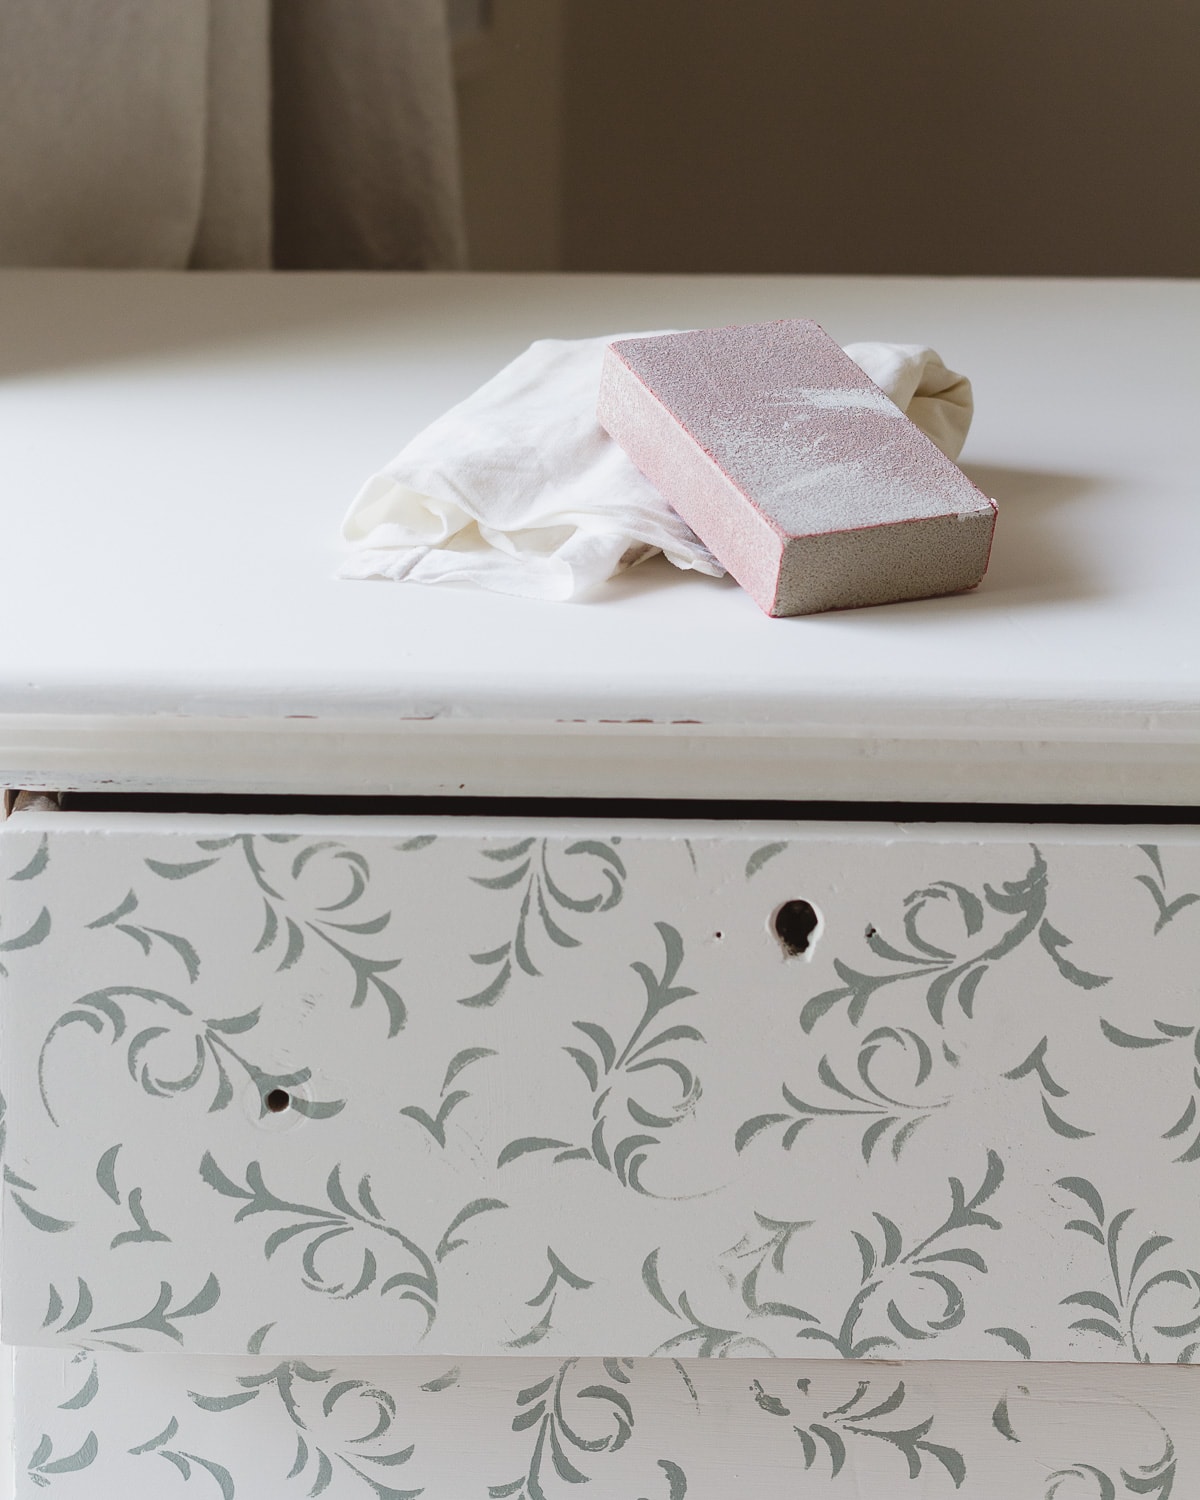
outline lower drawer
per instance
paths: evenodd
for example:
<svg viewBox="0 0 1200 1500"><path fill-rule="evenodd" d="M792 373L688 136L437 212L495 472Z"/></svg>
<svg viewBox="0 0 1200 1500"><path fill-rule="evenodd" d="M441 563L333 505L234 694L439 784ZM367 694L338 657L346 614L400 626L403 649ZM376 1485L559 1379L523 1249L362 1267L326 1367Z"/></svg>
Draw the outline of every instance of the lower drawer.
<svg viewBox="0 0 1200 1500"><path fill-rule="evenodd" d="M851 1363L768 1361L481 1359L452 1364L427 1357L337 1363L22 1351L16 1353L15 1482L11 1493L23 1500L48 1490L89 1500L205 1500L284 1500L319 1495L328 1500L499 1500L558 1500L584 1493L596 1500L793 1500L799 1495L895 1500L957 1496L972 1500L1108 1500L1135 1495L1180 1500L1200 1494L1200 1371L1161 1368Z"/></svg>
<svg viewBox="0 0 1200 1500"><path fill-rule="evenodd" d="M28 813L12 818L0 842L3 1081L8 1117L3 1234L3 1335L10 1343L321 1359L369 1354L972 1359L1192 1362L1200 1358L1200 1032L1195 980L1200 911L1200 841L1192 830L703 823L585 823Z"/></svg>

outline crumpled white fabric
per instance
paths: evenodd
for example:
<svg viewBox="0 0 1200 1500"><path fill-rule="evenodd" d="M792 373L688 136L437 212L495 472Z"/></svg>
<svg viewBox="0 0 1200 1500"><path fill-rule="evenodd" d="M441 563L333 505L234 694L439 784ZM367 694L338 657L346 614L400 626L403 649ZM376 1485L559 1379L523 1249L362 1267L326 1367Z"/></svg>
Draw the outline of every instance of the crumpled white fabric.
<svg viewBox="0 0 1200 1500"><path fill-rule="evenodd" d="M556 601L575 600L624 569L661 550L673 565L719 577L725 570L599 425L595 413L604 349L618 334L582 340L536 342L477 391L424 429L382 470L368 479L344 519L343 536L354 548L339 570L339 577L402 579L420 583L469 582L498 592ZM946 368L932 348L909 344L857 343L845 350L950 458L958 457L974 409L969 380Z"/></svg>

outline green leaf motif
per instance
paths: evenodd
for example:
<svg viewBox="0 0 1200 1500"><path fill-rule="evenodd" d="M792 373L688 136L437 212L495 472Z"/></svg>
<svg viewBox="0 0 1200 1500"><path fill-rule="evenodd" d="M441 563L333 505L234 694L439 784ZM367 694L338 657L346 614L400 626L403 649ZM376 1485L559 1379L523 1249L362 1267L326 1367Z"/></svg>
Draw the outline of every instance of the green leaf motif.
<svg viewBox="0 0 1200 1500"><path fill-rule="evenodd" d="M831 1481L846 1467L850 1445L866 1441L883 1443L897 1450L904 1458L909 1479L920 1478L928 1459L940 1466L950 1478L956 1490L962 1487L968 1474L962 1452L929 1439L935 1420L933 1415L904 1428L877 1426L882 1419L890 1417L904 1406L908 1397L903 1380L881 1399L875 1391L876 1382L862 1379L849 1399L821 1413L821 1420L801 1420L793 1424L793 1431L800 1440L805 1470L811 1470L818 1464L823 1448ZM774 1415L795 1415L794 1404L785 1409L777 1397L765 1401L756 1394L757 1405ZM811 1399L810 1381L804 1378L796 1383L803 1399Z"/></svg>
<svg viewBox="0 0 1200 1500"><path fill-rule="evenodd" d="M247 1354L258 1354L262 1352L263 1345L268 1334L274 1326L273 1322L260 1326L251 1336L247 1343Z"/></svg>
<svg viewBox="0 0 1200 1500"><path fill-rule="evenodd" d="M748 881L773 858L786 850L787 844L783 842L775 842L762 846L753 852L747 860L744 872L745 877Z"/></svg>
<svg viewBox="0 0 1200 1500"><path fill-rule="evenodd" d="M1076 1140L1090 1138L1094 1133L1070 1123L1048 1102L1051 1097L1060 1100L1068 1097L1069 1091L1056 1081L1049 1068L1046 1059L1049 1043L1048 1037L1044 1036L1024 1061L1001 1076L1006 1080L1019 1081L1029 1077L1037 1077L1041 1090L1041 1107L1047 1123L1054 1132L1066 1139Z"/></svg>
<svg viewBox="0 0 1200 1500"><path fill-rule="evenodd" d="M10 953L38 946L49 936L51 929L51 918L48 909L44 907L30 927L16 937L0 941L0 952ZM7 975L7 969L0 964L0 975Z"/></svg>
<svg viewBox="0 0 1200 1500"><path fill-rule="evenodd" d="M998 1402L992 1414L992 1424L995 1430L1008 1441L1019 1444L1020 1440L1013 1427L1010 1418L1007 1397L1002 1397Z"/></svg>
<svg viewBox="0 0 1200 1500"><path fill-rule="evenodd" d="M830 1479L836 1478L844 1466L846 1458L846 1447L843 1438L835 1431L824 1424L814 1423L809 1426L809 1432L824 1443L828 1451L831 1464L830 1471Z"/></svg>
<svg viewBox="0 0 1200 1500"><path fill-rule="evenodd" d="M339 1165L333 1168L326 1183L327 1206L292 1202L276 1195L266 1186L259 1161L247 1164L244 1185L233 1181L206 1152L200 1164L200 1177L215 1192L238 1203L234 1223L262 1214L278 1215L291 1220L268 1234L263 1246L265 1259L270 1259L286 1244L301 1247L302 1284L309 1290L340 1300L355 1298L373 1288L381 1299L394 1291L400 1301L413 1302L424 1316L423 1338L436 1318L439 1294L437 1264L468 1241L455 1235L468 1221L484 1213L507 1208L500 1199L477 1198L463 1207L444 1232L432 1258L415 1240L388 1222L373 1201L369 1177L360 1178L354 1197L345 1189ZM348 1250L357 1271L351 1278L323 1268L325 1247ZM378 1252L403 1251L408 1267L385 1276L379 1266Z"/></svg>
<svg viewBox="0 0 1200 1500"><path fill-rule="evenodd" d="M701 1358L727 1357L733 1354L757 1352L773 1358L775 1352L761 1340L734 1329L722 1328L706 1322L694 1312L687 1291L683 1292L674 1300L664 1291L658 1265L659 1249L655 1249L645 1259L642 1269L643 1284L653 1300L673 1318L684 1322L686 1328L671 1336L654 1350L655 1355L688 1353ZM802 1319L812 1315L796 1311Z"/></svg>
<svg viewBox="0 0 1200 1500"><path fill-rule="evenodd" d="M881 1214L874 1215L882 1233L882 1244L877 1244L872 1233L854 1232L862 1267L860 1287L843 1315L836 1332L808 1314L812 1325L797 1329L796 1337L830 1344L844 1359L866 1358L875 1350L897 1346L896 1333L905 1341L926 1341L961 1325L966 1319L966 1303L957 1266L986 1273L988 1262L971 1247L947 1242L952 1236L981 1229L1000 1230L999 1220L982 1210L1003 1185L1004 1165L997 1152L988 1150L986 1171L979 1187L969 1198L960 1179L950 1177L951 1209L943 1223L907 1250L901 1228ZM885 1312L888 1331L863 1336L859 1323L886 1299L881 1294L885 1284L888 1288ZM938 1292L942 1301L936 1315L926 1312L928 1291ZM906 1298L913 1295L921 1313L906 1311ZM895 1267L890 1278L879 1273ZM955 1270L953 1278L941 1266Z"/></svg>
<svg viewBox="0 0 1200 1500"><path fill-rule="evenodd" d="M629 1386L629 1375L619 1364L621 1379L616 1385L601 1382L587 1383L578 1360L568 1360L560 1366L556 1374L517 1394L517 1410L511 1424L514 1433L529 1433L531 1445L525 1473L517 1478L490 1485L487 1494L495 1500L518 1497L522 1500L548 1500L556 1479L571 1486L600 1481L608 1494L599 1466L604 1456L618 1453L630 1439L636 1424L633 1406L623 1387ZM671 1460L657 1459L656 1466L666 1484L665 1500L685 1500L688 1484L683 1469ZM601 1406L607 1410L607 1421L603 1430L589 1434L588 1410ZM615 1361L601 1361L606 1372Z"/></svg>
<svg viewBox="0 0 1200 1500"><path fill-rule="evenodd" d="M1164 1448L1162 1454L1150 1464L1138 1466L1136 1475L1123 1468L1119 1471L1127 1491L1137 1494L1154 1495L1160 1500L1168 1500L1174 1489L1177 1463L1175 1446L1170 1436L1163 1429Z"/></svg>
<svg viewBox="0 0 1200 1500"><path fill-rule="evenodd" d="M170 1237L150 1225L142 1205L142 1188L136 1187L129 1192L126 1208L136 1228L116 1234L109 1248L114 1249L125 1243L167 1242ZM117 1157L122 1147L118 1144L105 1151L97 1163L96 1179L103 1192L116 1204L121 1205L121 1193L117 1183L115 1170Z"/></svg>
<svg viewBox="0 0 1200 1500"><path fill-rule="evenodd" d="M988 1335L999 1338L1017 1353L1025 1360L1030 1360L1032 1356L1032 1349L1029 1341L1025 1336L1013 1329L1005 1327L997 1327L984 1330Z"/></svg>
<svg viewBox="0 0 1200 1500"><path fill-rule="evenodd" d="M93 1303L89 1288L83 1280L79 1278L76 1307L70 1318L55 1330L61 1332L71 1331L86 1322L91 1315ZM58 1322L66 1308L62 1296L52 1283L49 1288L47 1311L42 1324L42 1328L50 1328Z"/></svg>
<svg viewBox="0 0 1200 1500"><path fill-rule="evenodd" d="M1068 1221L1065 1229L1083 1234L1102 1248L1107 1282L1106 1289L1087 1288L1062 1297L1060 1306L1101 1314L1074 1319L1069 1328L1123 1347L1134 1361L1147 1364L1152 1358L1144 1343L1149 1331L1171 1341L1191 1340L1200 1329L1200 1272L1180 1267L1162 1268L1161 1255L1175 1244L1170 1236L1154 1232L1142 1239L1131 1256L1123 1254L1128 1239L1124 1233L1135 1212L1126 1208L1109 1218L1099 1189L1085 1179L1073 1177L1059 1180L1056 1186L1085 1204L1092 1217ZM1179 1321L1154 1321L1144 1310L1148 1297L1165 1292L1180 1309ZM1200 1353L1200 1341L1191 1341L1175 1349L1172 1356L1177 1363L1191 1363ZM1149 1263L1157 1260L1157 1271Z"/></svg>
<svg viewBox="0 0 1200 1500"><path fill-rule="evenodd" d="M561 1283L576 1291L586 1290L593 1286L594 1282L572 1272L556 1254L551 1247L547 1246L546 1255L550 1270L550 1275L542 1288L526 1305L533 1307L539 1306L550 1297Z"/></svg>
<svg viewBox="0 0 1200 1500"><path fill-rule="evenodd" d="M1097 988L1110 983L1110 977L1100 976L1083 971L1063 957L1062 949L1071 946L1071 940L1059 932L1047 921L1043 921L1039 928L1039 940L1044 948L1050 955L1063 977L1079 988L1088 989Z"/></svg>
<svg viewBox="0 0 1200 1500"><path fill-rule="evenodd" d="M170 1284L165 1281L161 1283L158 1297L153 1307L139 1317L122 1322L98 1327L96 1333L143 1330L160 1334L183 1346L185 1335L174 1325L178 1320L202 1315L212 1310L220 1299L220 1286L216 1275L211 1273L202 1287L183 1307L172 1309L175 1294Z"/></svg>
<svg viewBox="0 0 1200 1500"><path fill-rule="evenodd" d="M494 1049L480 1046L460 1050L451 1060L448 1065L442 1086L442 1094L464 1069L485 1058L497 1055Z"/></svg>
<svg viewBox="0 0 1200 1500"><path fill-rule="evenodd" d="M181 862L166 862L150 858L144 860L147 868L162 879L174 881L186 879L211 867L219 862L217 857Z"/></svg>
<svg viewBox="0 0 1200 1500"><path fill-rule="evenodd" d="M1172 1038L1168 1035L1162 1034L1156 1037L1147 1038L1126 1033L1102 1018L1099 1023L1102 1033L1112 1044L1131 1049L1149 1048L1168 1044Z"/></svg>
<svg viewBox="0 0 1200 1500"><path fill-rule="evenodd" d="M383 1002L388 1022L388 1038L395 1036L406 1024L406 1006L396 988L381 977L400 966L400 957L376 957L360 951L360 939L379 935L389 926L393 912L386 910L360 922L340 920L342 914L358 904L369 891L370 864L360 851L345 847L335 840L302 841L295 834L239 835L197 841L197 848L214 857L173 864L147 860L148 868L164 879L186 879L224 859L228 852L240 857L264 904L264 926L253 952L276 958L276 972L288 972L306 955L309 938L318 938L339 956L353 980L350 1008L359 1008L372 996ZM292 858L279 865L279 854L286 850ZM302 844L294 853L291 846Z"/></svg>
<svg viewBox="0 0 1200 1500"><path fill-rule="evenodd" d="M79 1410L85 1408L95 1399L99 1392L99 1376L97 1364L93 1361L83 1384L73 1397L68 1398L58 1405L60 1410Z"/></svg>
<svg viewBox="0 0 1200 1500"><path fill-rule="evenodd" d="M337 924L328 923L321 925L310 922L307 927L343 958L354 976L355 988L350 1001L351 1008L361 1007L372 992L383 1001L388 1018L388 1039L394 1037L404 1028L407 1018L407 1009L402 998L392 985L379 976L399 967L401 958L378 959L357 953L333 936L331 929L336 929ZM300 930L288 918L289 929L296 933Z"/></svg>
<svg viewBox="0 0 1200 1500"><path fill-rule="evenodd" d="M806 1035L836 1007L845 1003L850 1024L859 1025L878 990L891 984L925 980L927 1009L936 1025L944 1025L946 1005L953 1000L968 1021L973 1017L977 993L987 973L1034 934L1062 977L1074 986L1088 990L1108 984L1110 978L1088 972L1067 960L1063 951L1071 942L1046 919L1049 888L1048 868L1039 848L1031 845L1032 863L1021 879L983 886L982 896L946 879L910 893L903 901L902 922L908 948L885 940L873 923L866 928L865 940L872 953L893 966L890 972L869 973L835 958L834 969L841 985L810 998L801 1009L800 1024ZM924 929L928 912L954 913L962 932L954 951L928 940Z"/></svg>
<svg viewBox="0 0 1200 1500"><path fill-rule="evenodd" d="M469 1090L459 1089L447 1093L451 1083L467 1068L485 1058L497 1055L494 1050L486 1047L471 1047L460 1051L449 1061L441 1090L441 1098L435 1114L415 1104L401 1108L400 1114L412 1119L426 1130L439 1147L446 1147L446 1124L451 1113L462 1103L471 1097Z"/></svg>
<svg viewBox="0 0 1200 1500"><path fill-rule="evenodd" d="M568 1143L558 1139L542 1137L527 1137L512 1141L502 1149L497 1160L497 1167L505 1166L524 1155L549 1149L554 1150L568 1147Z"/></svg>
<svg viewBox="0 0 1200 1500"><path fill-rule="evenodd" d="M172 1417L165 1428L161 1432L140 1444L128 1450L131 1455L138 1456L161 1449L177 1434L179 1427L178 1420Z"/></svg>
<svg viewBox="0 0 1200 1500"><path fill-rule="evenodd" d="M532 979L542 975L529 944L535 920L544 939L557 948L578 949L582 941L563 925L564 914L587 915L608 912L621 901L628 872L612 841L579 839L560 849L556 840L527 838L509 846L481 850L489 864L507 866L499 872L470 877L475 885L497 892L520 891L520 902L512 937L497 947L470 955L474 963L497 970L483 989L459 998L459 1004L476 1008L494 1005L505 992L516 967ZM584 895L573 894L563 876L569 861L572 872L582 863L590 872L590 892ZM551 863L551 850L557 851L559 865L556 872Z"/></svg>
<svg viewBox="0 0 1200 1500"><path fill-rule="evenodd" d="M415 1443L397 1447L393 1430L399 1408L395 1395L362 1379L344 1378L336 1381L333 1369L317 1369L300 1360L285 1360L269 1371L237 1377L237 1391L216 1395L188 1392L193 1404L206 1413L224 1413L273 1394L290 1423L295 1441L295 1457L285 1478L309 1481L308 1495L323 1495L333 1483L336 1463L351 1473L380 1500L413 1500L422 1490L398 1490L374 1478L362 1465L394 1470L409 1463L415 1451ZM446 1390L458 1380L458 1369L420 1388L427 1391ZM348 1439L341 1436L360 1408L367 1429ZM174 1436L178 1425L174 1423L153 1442L158 1451ZM191 1453L174 1454L213 1472L211 1462Z"/></svg>
<svg viewBox="0 0 1200 1500"><path fill-rule="evenodd" d="M1200 893L1186 892L1173 899L1169 899L1166 887L1164 869L1159 848L1153 845L1139 845L1141 852L1145 854L1153 868L1153 875L1144 873L1135 876L1135 880L1149 892L1157 910L1157 918L1153 930L1155 937L1186 908L1200 901Z"/></svg>
<svg viewBox="0 0 1200 1500"><path fill-rule="evenodd" d="M282 1074L259 1067L229 1043L228 1036L248 1032L258 1024L259 1010L235 1017L200 1019L186 1003L165 992L136 986L112 986L83 996L50 1027L39 1054L37 1074L41 1099L47 1114L55 1125L60 1124L50 1102L47 1083L47 1059L55 1039L69 1026L82 1024L99 1036L110 1030L110 1045L122 1041L129 1028L129 1008L135 1001L151 1005L163 1018L164 1023L142 1028L127 1041L126 1060L128 1074L151 1097L169 1099L196 1088L210 1070L216 1081L209 1112L227 1109L235 1095L228 1065L237 1066L259 1095L261 1116L268 1114L267 1097L274 1089L297 1090L312 1077L308 1068ZM168 1047L189 1030L195 1061L186 1075L167 1077L152 1069L148 1054L166 1038ZM292 1100L293 1108L313 1118L327 1118L341 1111L345 1101L316 1101L297 1093Z"/></svg>
<svg viewBox="0 0 1200 1500"><path fill-rule="evenodd" d="M680 1466L670 1460L658 1459L658 1465L663 1471L668 1483L668 1493L667 1500L685 1500L687 1493L687 1482L686 1475Z"/></svg>
<svg viewBox="0 0 1200 1500"><path fill-rule="evenodd" d="M646 996L642 1014L620 1051L608 1030L591 1019L572 1023L594 1050L569 1045L562 1049L583 1075L593 1098L589 1126L575 1142L547 1136L522 1137L508 1143L498 1155L499 1168L535 1151L556 1150L555 1162L590 1161L613 1174L621 1186L647 1196L655 1196L641 1181L641 1172L650 1154L661 1142L661 1133L690 1118L702 1093L700 1081L689 1064L675 1053L679 1042L704 1042L703 1034L692 1025L674 1024L647 1036L663 1010L696 994L694 989L674 983L684 960L683 938L669 923L654 924L665 949L661 974L641 960L630 965L640 978ZM678 1095L667 1104L651 1108L634 1094L646 1074L665 1075ZM612 1136L627 1130L624 1115L641 1127L612 1140Z"/></svg>
<svg viewBox="0 0 1200 1500"><path fill-rule="evenodd" d="M741 1273L741 1295L748 1313L755 1318L779 1317L809 1323L817 1322L813 1314L791 1304L760 1296L760 1280L769 1267L780 1276L784 1273L786 1253L794 1237L799 1233L812 1227L812 1221L778 1221L755 1212L756 1229L748 1233L721 1258L730 1263L729 1279L733 1282L738 1278L732 1263L741 1262L744 1267ZM673 1310L668 1302L664 1301L669 1310Z"/></svg>
<svg viewBox="0 0 1200 1500"><path fill-rule="evenodd" d="M225 1467L213 1461L195 1454L187 1453L182 1456L208 1473L217 1485L223 1500L235 1500L235 1488L232 1476Z"/></svg>
<svg viewBox="0 0 1200 1500"><path fill-rule="evenodd" d="M508 1205L499 1199L482 1197L469 1202L457 1213L440 1240L435 1252L435 1259L440 1263L453 1251L467 1243L466 1238L454 1238L456 1232L472 1219L483 1213L506 1209Z"/></svg>
<svg viewBox="0 0 1200 1500"><path fill-rule="evenodd" d="M536 1309L545 1305L545 1310L526 1332L507 1342L506 1347L514 1349L525 1349L540 1343L551 1331L559 1296L588 1291L595 1283L573 1271L558 1257L551 1247L547 1246L545 1255L551 1272L539 1291L526 1302L526 1306Z"/></svg>
<svg viewBox="0 0 1200 1500"><path fill-rule="evenodd" d="M128 918L139 909L139 900L132 888L116 907L86 925L90 931L110 926L132 939L147 957L152 953L156 939L175 952L183 964L190 983L195 983L199 976L200 959L193 945L180 935L140 923L129 922Z"/></svg>
<svg viewBox="0 0 1200 1500"><path fill-rule="evenodd" d="M68 1221L54 1216L35 1207L18 1188L23 1188L27 1191L36 1191L32 1186L14 1175L6 1166L3 1170L3 1181L8 1190L9 1196L23 1217L34 1229L44 1233L63 1233L74 1227L74 1221Z"/></svg>
<svg viewBox="0 0 1200 1500"><path fill-rule="evenodd" d="M83 1443L75 1452L56 1460L51 1458L54 1448L50 1437L44 1434L30 1459L27 1470L30 1478L44 1486L46 1482L43 1476L53 1476L79 1472L94 1463L99 1452L99 1444L95 1432L89 1432Z"/></svg>
<svg viewBox="0 0 1200 1500"><path fill-rule="evenodd" d="M257 1390L250 1390L219 1397L209 1397L189 1391L189 1397L197 1407L208 1412L221 1412L230 1410L255 1400L259 1394Z"/></svg>
<svg viewBox="0 0 1200 1500"><path fill-rule="evenodd" d="M1104 1037L1114 1045L1128 1049L1146 1049L1191 1040L1188 1070L1193 1088L1182 1112L1174 1124L1162 1133L1162 1139L1173 1140L1189 1135L1196 1126L1200 1110L1200 1027L1157 1020L1152 1024L1157 1035L1149 1037L1128 1033L1101 1018L1099 1024ZM1175 1163L1190 1164L1200 1160L1200 1128L1194 1137L1174 1159Z"/></svg>
<svg viewBox="0 0 1200 1500"><path fill-rule="evenodd" d="M861 1040L855 1066L862 1088L855 1089L841 1081L827 1053L819 1059L816 1076L823 1088L839 1102L812 1104L802 1099L785 1084L780 1090L791 1113L762 1113L742 1123L735 1135L735 1150L740 1154L757 1137L779 1125L785 1126L781 1138L782 1149L790 1150L803 1129L819 1119L857 1119L865 1122L859 1146L864 1162L869 1165L878 1146L887 1140L893 1160L898 1161L910 1139L933 1112L949 1103L947 1096L915 1100L899 1100L879 1084L874 1073L879 1056L909 1058L913 1067L913 1090L919 1090L933 1074L933 1055L925 1039L907 1027L878 1027Z"/></svg>
<svg viewBox="0 0 1200 1500"><path fill-rule="evenodd" d="M193 1464L209 1475L216 1485L223 1500L235 1500L235 1487L233 1477L224 1466L203 1456L166 1447L178 1432L179 1425L177 1419L172 1418L165 1429L154 1437L127 1451L134 1456L155 1456L170 1464L186 1481L191 1478Z"/></svg>
<svg viewBox="0 0 1200 1500"><path fill-rule="evenodd" d="M1045 1494L1046 1500L1054 1500L1064 1483L1077 1479L1090 1480L1095 1484L1095 1500L1116 1500L1117 1493L1115 1484L1108 1475L1094 1465L1083 1463L1071 1467L1056 1470L1047 1476Z"/></svg>
<svg viewBox="0 0 1200 1500"><path fill-rule="evenodd" d="M401 1115L412 1119L423 1127L441 1148L446 1146L446 1123L450 1115L456 1107L470 1096L466 1090L452 1092L442 1100L435 1116L418 1106L405 1106L399 1111Z"/></svg>
<svg viewBox="0 0 1200 1500"><path fill-rule="evenodd" d="M785 1406L780 1398L770 1394L765 1391L760 1381L754 1380L751 1385L755 1401L759 1408L769 1414L785 1418L791 1415L791 1409Z"/></svg>
<svg viewBox="0 0 1200 1500"><path fill-rule="evenodd" d="M97 1163L96 1179L103 1192L116 1204L120 1204L121 1196L116 1183L115 1172L116 1159L122 1147L119 1143L104 1152Z"/></svg>
<svg viewBox="0 0 1200 1500"><path fill-rule="evenodd" d="M118 1233L111 1242L110 1249L115 1249L124 1244L134 1244L154 1242L169 1242L171 1236L152 1227L142 1207L142 1188L134 1187L129 1193L125 1204L136 1228Z"/></svg>
<svg viewBox="0 0 1200 1500"><path fill-rule="evenodd" d="M45 871L49 863L49 840L47 834L42 834L37 847L34 853L24 866L8 877L12 881L22 882L35 879Z"/></svg>

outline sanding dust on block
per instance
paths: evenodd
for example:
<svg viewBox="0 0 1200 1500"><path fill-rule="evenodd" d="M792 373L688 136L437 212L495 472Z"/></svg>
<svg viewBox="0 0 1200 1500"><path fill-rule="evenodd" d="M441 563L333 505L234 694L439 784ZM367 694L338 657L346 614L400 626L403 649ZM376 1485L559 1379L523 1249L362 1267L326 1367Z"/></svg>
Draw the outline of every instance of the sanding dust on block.
<svg viewBox="0 0 1200 1500"><path fill-rule="evenodd" d="M978 584L987 567L997 508L813 321L787 320L617 341L606 350L598 407L599 422L767 615L780 616L887 603L958 592Z"/></svg>

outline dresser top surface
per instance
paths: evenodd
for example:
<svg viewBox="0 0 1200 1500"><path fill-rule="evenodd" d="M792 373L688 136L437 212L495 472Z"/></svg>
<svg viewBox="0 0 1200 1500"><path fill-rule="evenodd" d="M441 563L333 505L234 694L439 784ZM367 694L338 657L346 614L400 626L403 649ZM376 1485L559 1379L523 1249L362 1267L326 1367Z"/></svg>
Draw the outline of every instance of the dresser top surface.
<svg viewBox="0 0 1200 1500"><path fill-rule="evenodd" d="M1194 350L1200 295L1195 283L887 278L207 274L7 271L0 276L0 774L29 773L53 723L98 745L114 726L169 722L216 735L222 722L312 723L341 732L351 762L356 740L431 722L446 732L507 724L576 742L615 724L690 735L958 739L1031 744L1200 743L1200 508L1192 439L1200 382ZM361 483L424 425L536 338L811 316L841 342L867 338L928 342L974 380L977 414L962 466L1000 506L991 570L978 591L956 597L795 619L768 620L737 586L648 563L587 604L553 605L452 587L336 581L342 514ZM122 747L120 733L107 746L114 777L135 775ZM170 780L169 751L147 780ZM305 737L295 734L287 754L303 761Z"/></svg>

